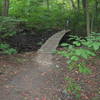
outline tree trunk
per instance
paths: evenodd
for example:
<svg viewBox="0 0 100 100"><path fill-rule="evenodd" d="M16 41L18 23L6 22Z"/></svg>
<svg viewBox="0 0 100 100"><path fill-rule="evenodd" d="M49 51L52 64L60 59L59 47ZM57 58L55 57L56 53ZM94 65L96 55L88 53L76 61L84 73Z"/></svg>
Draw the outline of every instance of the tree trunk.
<svg viewBox="0 0 100 100"><path fill-rule="evenodd" d="M47 0L47 9L50 10L50 5L49 0Z"/></svg>
<svg viewBox="0 0 100 100"><path fill-rule="evenodd" d="M95 0L95 11L96 9L95 13L96 11L96 15L97 17L98 7L98 3L99 5L98 0Z"/></svg>
<svg viewBox="0 0 100 100"><path fill-rule="evenodd" d="M70 0L73 8L76 9L76 8L75 4L73 0Z"/></svg>
<svg viewBox="0 0 100 100"><path fill-rule="evenodd" d="M77 2L78 12L80 9L80 0L77 0Z"/></svg>
<svg viewBox="0 0 100 100"><path fill-rule="evenodd" d="M86 0L86 24L87 36L90 36L90 21L89 10L88 5L89 7L88 2L90 1Z"/></svg>
<svg viewBox="0 0 100 100"><path fill-rule="evenodd" d="M84 13L85 16L86 14L86 0L82 0L82 4Z"/></svg>
<svg viewBox="0 0 100 100"><path fill-rule="evenodd" d="M0 0L0 17L2 14L2 0Z"/></svg>
<svg viewBox="0 0 100 100"><path fill-rule="evenodd" d="M8 16L9 8L9 0L4 0L3 2L2 15L3 16Z"/></svg>
<svg viewBox="0 0 100 100"><path fill-rule="evenodd" d="M90 24L91 28L91 32L93 32L94 23L95 15L93 13L91 20L91 26Z"/></svg>
<svg viewBox="0 0 100 100"><path fill-rule="evenodd" d="M92 15L91 26L91 32L94 31L95 27L94 23L95 23L96 20L94 19L97 19L98 13L98 0L95 0L94 8L95 8Z"/></svg>

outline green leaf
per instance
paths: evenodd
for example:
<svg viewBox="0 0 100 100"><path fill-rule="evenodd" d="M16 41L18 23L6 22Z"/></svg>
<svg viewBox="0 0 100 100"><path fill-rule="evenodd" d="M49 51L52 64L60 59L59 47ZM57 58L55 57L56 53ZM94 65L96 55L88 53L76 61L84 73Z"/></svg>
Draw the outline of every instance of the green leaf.
<svg viewBox="0 0 100 100"><path fill-rule="evenodd" d="M71 62L71 60L68 60L67 63L70 64Z"/></svg>
<svg viewBox="0 0 100 100"><path fill-rule="evenodd" d="M9 46L8 44L0 44L0 48L2 49L6 49L10 47Z"/></svg>
<svg viewBox="0 0 100 100"><path fill-rule="evenodd" d="M82 64L80 64L79 67L79 72L85 74L91 74L92 73L91 69L90 69L84 65Z"/></svg>
<svg viewBox="0 0 100 100"><path fill-rule="evenodd" d="M76 41L72 43L76 45L76 46L80 46L82 44L78 41Z"/></svg>
<svg viewBox="0 0 100 100"><path fill-rule="evenodd" d="M62 43L61 46L64 47L68 46L69 44L66 43Z"/></svg>
<svg viewBox="0 0 100 100"><path fill-rule="evenodd" d="M98 50L100 48L100 44L97 43L97 45L95 42L93 46L94 50Z"/></svg>
<svg viewBox="0 0 100 100"><path fill-rule="evenodd" d="M72 55L71 60L76 61L80 60L79 59L79 57L75 56L73 56Z"/></svg>
<svg viewBox="0 0 100 100"><path fill-rule="evenodd" d="M11 55L12 54L16 54L17 52L15 49L11 48L9 49L4 51L4 53Z"/></svg>

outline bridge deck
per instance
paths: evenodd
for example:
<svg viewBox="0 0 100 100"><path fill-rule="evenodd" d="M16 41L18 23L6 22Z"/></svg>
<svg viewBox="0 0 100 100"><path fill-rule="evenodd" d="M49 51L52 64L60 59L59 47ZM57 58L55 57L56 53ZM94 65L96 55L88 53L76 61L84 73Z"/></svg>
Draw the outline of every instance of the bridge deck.
<svg viewBox="0 0 100 100"><path fill-rule="evenodd" d="M69 32L71 30L64 30L59 32L58 32L49 38L38 51L39 52L46 53L50 53L55 50L56 50L57 46L58 46L59 42L65 34Z"/></svg>

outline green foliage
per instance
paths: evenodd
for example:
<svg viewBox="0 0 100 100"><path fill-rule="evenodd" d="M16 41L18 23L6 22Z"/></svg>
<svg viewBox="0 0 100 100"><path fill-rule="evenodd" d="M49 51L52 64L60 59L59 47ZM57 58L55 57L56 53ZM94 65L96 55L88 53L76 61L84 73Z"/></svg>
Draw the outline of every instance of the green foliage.
<svg viewBox="0 0 100 100"><path fill-rule="evenodd" d="M7 39L10 37L11 37L17 34L18 30L18 26L21 21L22 20L15 19L17 18L5 17L0 17L0 52L1 52L5 54L10 54L8 55L17 53L17 51L15 49L11 48L10 48L9 44L6 44L5 41Z"/></svg>
<svg viewBox="0 0 100 100"><path fill-rule="evenodd" d="M0 47L0 51L5 54L9 54L9 55L17 53L17 51L15 49L11 48L10 47L8 44L2 44L1 42Z"/></svg>
<svg viewBox="0 0 100 100"><path fill-rule="evenodd" d="M90 57L96 56L96 52L100 50L100 36L98 32L98 34L96 33L92 33L90 37L86 37L85 39L82 39L76 36L71 36L70 40L75 40L72 45L71 45L67 43L64 43L60 45L65 48L63 49L65 50L57 51L58 55L59 54L67 58L69 59L67 61L69 70L75 69L76 68L80 73L85 74L87 75L92 73L92 70L88 67L87 67L86 62L86 60L87 62ZM67 82L67 89L66 87L67 92L69 92L73 95L75 95L76 99L80 99L81 95L81 88L74 80L70 78L66 78ZM94 100L96 98L92 99ZM97 97L96 99L98 99Z"/></svg>
<svg viewBox="0 0 100 100"><path fill-rule="evenodd" d="M4 0L0 0L0 16L2 12L2 1Z"/></svg>
<svg viewBox="0 0 100 100"><path fill-rule="evenodd" d="M39 31L44 31L50 29L58 29L69 28L73 31L81 35L83 35L84 35L85 31L84 31L86 27L86 23L85 18L84 11L82 7L82 3L80 3L80 8L79 10L77 6L76 8L78 9L72 9L72 6L70 1L68 0L49 0L49 5L47 4L47 0L10 0L9 11L9 16L14 17L25 20L27 24L27 27L30 28L35 29ZM94 8L95 2L92 0L90 3L91 10L89 11L92 16L94 13ZM97 24L99 27L100 18L98 13L97 16L94 21L96 23L94 23L96 27L95 29L98 30L97 28ZM77 0L74 1L75 5L77 5ZM1 5L2 4L2 0L0 2L0 3ZM68 21L69 23L66 22ZM69 25L66 25L67 24ZM81 31L81 34L80 33Z"/></svg>
<svg viewBox="0 0 100 100"><path fill-rule="evenodd" d="M90 69L85 65L87 64L81 63L79 65L78 63L79 72L85 74L91 74L92 73L91 69Z"/></svg>
<svg viewBox="0 0 100 100"><path fill-rule="evenodd" d="M62 14L63 13L61 10L61 9L58 4L57 4L52 1L51 3L52 9L51 8L49 12L46 4L46 2L39 0L25 0L27 1L22 0L16 1L18 0L11 0L11 4L10 2L11 5L9 13L11 16L15 16L26 20L28 22L27 27L31 27L36 29L37 30L45 30L54 28L58 27L56 28L62 27L63 23L64 25L63 21L64 21L66 17L65 14ZM62 15L61 17L61 13Z"/></svg>
<svg viewBox="0 0 100 100"><path fill-rule="evenodd" d="M70 95L75 95L75 96L78 100L81 96L80 91L82 90L80 86L75 82L76 81L71 78L65 78L66 81L67 79L67 89L66 87L67 92L70 92L72 94Z"/></svg>
<svg viewBox="0 0 100 100"><path fill-rule="evenodd" d="M18 25L19 22L20 24L21 20L18 20L14 18L8 17L0 17L0 38L7 38L12 36L16 34L18 30L16 29Z"/></svg>
<svg viewBox="0 0 100 100"><path fill-rule="evenodd" d="M73 9L72 6L71 2L68 0L48 0L49 1L49 5L48 6L47 0L14 0L10 0L9 11L9 16L10 16L18 18L23 19L26 21L27 25L27 27L31 27L33 30L33 28L40 31L42 30L42 31L50 29L59 29L68 28L72 29L72 31L76 32L81 35L84 35L83 33L85 33L86 23L85 19L84 10L82 7L82 1L80 1L80 8L78 8L77 4L77 0L73 0L76 2L74 2L76 7L76 9ZM100 19L99 14L96 14L97 12L94 11L95 4L94 0L92 0L89 5L91 9L89 9L90 15L95 15L95 14L97 15L93 17L96 19L94 19L93 23L95 26L95 30L99 31L98 30L100 22ZM1 9L2 7L2 1L4 0L0 0L0 7ZM67 21L69 21L68 25L66 25L67 23ZM99 7L97 7L98 9L99 11ZM0 10L1 12L2 10L0 9ZM91 20L92 22L92 19ZM81 34L80 33L81 31Z"/></svg>
<svg viewBox="0 0 100 100"><path fill-rule="evenodd" d="M74 68L78 68L79 72L82 73L87 74L91 74L91 70L84 64L84 61L89 59L91 57L96 56L96 53L95 52L99 50L100 50L100 43L99 39L100 37L98 36L96 36L92 34L91 37L87 37L84 39L82 39L76 36L71 36L70 40L74 40L72 39L76 40L73 42L73 45L71 45L67 43L64 43L60 45L64 47L64 50L60 51L57 51L57 53L67 58L68 58L67 64L68 62L69 66L67 67L71 70ZM79 62L81 63L78 63Z"/></svg>
<svg viewBox="0 0 100 100"><path fill-rule="evenodd" d="M97 33L93 32L90 37L87 37L86 40L88 41L82 41L82 44L87 47L92 49L95 50L95 51L100 49L100 33Z"/></svg>
<svg viewBox="0 0 100 100"><path fill-rule="evenodd" d="M73 30L78 29L83 30L85 27L85 23L83 13L82 11L78 12L74 10L71 9L71 7L69 7L70 3L69 1L63 1L65 2L64 4L62 0L55 1L57 0L51 0L49 1L50 3L50 8L48 11L47 2L48 1L39 0L25 0L27 1L21 0L10 0L10 4L9 15L11 16L15 16L19 18L25 19L29 24L28 23L27 27L31 27L41 31L42 30L54 29L58 29L69 28L69 27ZM67 21L67 20L69 21L69 25L67 26L66 27ZM80 21L79 23L77 22Z"/></svg>

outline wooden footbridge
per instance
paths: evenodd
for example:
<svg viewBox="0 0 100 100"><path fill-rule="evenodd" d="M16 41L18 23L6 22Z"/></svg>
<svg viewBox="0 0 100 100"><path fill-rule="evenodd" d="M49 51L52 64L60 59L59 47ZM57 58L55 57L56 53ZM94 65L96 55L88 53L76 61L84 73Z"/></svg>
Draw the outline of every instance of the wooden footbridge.
<svg viewBox="0 0 100 100"><path fill-rule="evenodd" d="M69 30L63 30L61 31L56 33L47 40L38 51L40 53L52 53L50 52L55 51L58 46L59 43L63 36L69 32L71 31Z"/></svg>

